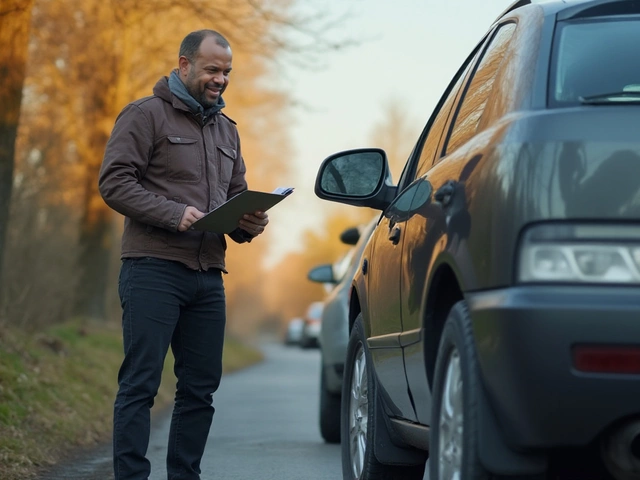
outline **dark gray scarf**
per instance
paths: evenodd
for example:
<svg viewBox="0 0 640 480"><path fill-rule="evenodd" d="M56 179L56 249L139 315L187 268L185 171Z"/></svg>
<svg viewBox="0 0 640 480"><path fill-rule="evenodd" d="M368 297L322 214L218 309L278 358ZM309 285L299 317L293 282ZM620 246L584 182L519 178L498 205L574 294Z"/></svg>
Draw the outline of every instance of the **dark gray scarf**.
<svg viewBox="0 0 640 480"><path fill-rule="evenodd" d="M225 107L225 103L221 96L219 96L217 104L212 107L205 109L194 97L190 95L181 79L180 78L176 70L173 70L170 75L168 83L171 93L177 97L194 113L199 113L203 115L203 117L208 117Z"/></svg>

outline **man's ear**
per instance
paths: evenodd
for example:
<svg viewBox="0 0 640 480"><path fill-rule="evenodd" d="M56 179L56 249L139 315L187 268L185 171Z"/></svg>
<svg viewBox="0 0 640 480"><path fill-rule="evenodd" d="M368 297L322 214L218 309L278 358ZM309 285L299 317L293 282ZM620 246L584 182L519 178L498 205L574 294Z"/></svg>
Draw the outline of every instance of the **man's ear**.
<svg viewBox="0 0 640 480"><path fill-rule="evenodd" d="M179 72L181 75L185 75L188 73L188 69L190 65L190 63L188 59L184 56L180 56L179 59Z"/></svg>

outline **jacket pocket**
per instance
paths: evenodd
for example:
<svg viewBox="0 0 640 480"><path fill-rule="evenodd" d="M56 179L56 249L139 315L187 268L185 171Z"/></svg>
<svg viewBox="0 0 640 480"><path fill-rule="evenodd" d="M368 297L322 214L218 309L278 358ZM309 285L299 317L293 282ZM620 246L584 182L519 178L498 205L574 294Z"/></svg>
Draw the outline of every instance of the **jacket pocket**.
<svg viewBox="0 0 640 480"><path fill-rule="evenodd" d="M161 228L155 227L150 225L146 225L145 230L145 241L144 245L145 249L149 250L158 249L166 249L168 245L168 232Z"/></svg>
<svg viewBox="0 0 640 480"><path fill-rule="evenodd" d="M166 145L167 177L168 181L179 183L196 183L201 180L203 164L202 161L202 148L197 138L174 135L168 135Z"/></svg>
<svg viewBox="0 0 640 480"><path fill-rule="evenodd" d="M224 189L228 188L231 180L236 157L237 153L235 149L227 146L217 146L219 153L218 172L218 176L220 184Z"/></svg>

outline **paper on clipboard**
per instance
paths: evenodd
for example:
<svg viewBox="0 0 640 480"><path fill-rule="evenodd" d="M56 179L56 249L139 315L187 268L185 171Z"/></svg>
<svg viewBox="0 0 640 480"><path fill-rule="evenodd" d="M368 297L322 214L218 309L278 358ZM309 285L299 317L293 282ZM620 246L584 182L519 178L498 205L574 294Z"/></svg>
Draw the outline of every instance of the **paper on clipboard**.
<svg viewBox="0 0 640 480"><path fill-rule="evenodd" d="M258 211L266 211L281 201L293 192L293 187L278 187L272 193L250 190L246 190L233 197L224 203L208 213L203 217L192 224L192 228L196 230L207 231L219 233L229 233L236 229L240 220L244 214L251 213Z"/></svg>

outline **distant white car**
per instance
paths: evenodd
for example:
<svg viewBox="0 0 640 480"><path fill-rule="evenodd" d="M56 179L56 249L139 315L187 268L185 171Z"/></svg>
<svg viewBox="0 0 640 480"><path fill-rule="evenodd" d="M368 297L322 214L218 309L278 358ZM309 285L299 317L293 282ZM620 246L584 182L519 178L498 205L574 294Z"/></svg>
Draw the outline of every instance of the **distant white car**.
<svg viewBox="0 0 640 480"><path fill-rule="evenodd" d="M297 317L292 319L288 323L284 341L285 345L299 345L302 338L303 331L304 325L304 321L301 317Z"/></svg>
<svg viewBox="0 0 640 480"><path fill-rule="evenodd" d="M310 304L304 316L304 326L302 332L302 337L300 341L300 346L303 348L315 348L319 347L319 339L321 328L322 313L324 308L324 303L320 301L317 301Z"/></svg>

